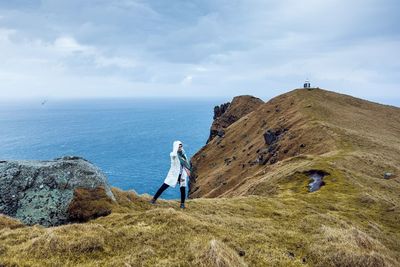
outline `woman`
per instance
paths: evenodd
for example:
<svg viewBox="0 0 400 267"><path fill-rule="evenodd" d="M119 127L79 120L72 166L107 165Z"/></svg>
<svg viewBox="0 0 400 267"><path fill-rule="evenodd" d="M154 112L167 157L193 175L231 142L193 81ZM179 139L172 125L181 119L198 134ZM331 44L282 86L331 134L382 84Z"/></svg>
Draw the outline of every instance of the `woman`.
<svg viewBox="0 0 400 267"><path fill-rule="evenodd" d="M182 142L178 141L174 141L173 145L173 149L170 154L171 162L171 166L166 178L165 178L164 182L158 190L150 202L151 204L155 204L156 201L163 191L169 187L169 186L174 187L176 186L176 182L180 184L181 201L180 208L185 208L184 201L185 203L185 196L186 180L190 175L191 167L187 157L184 151Z"/></svg>

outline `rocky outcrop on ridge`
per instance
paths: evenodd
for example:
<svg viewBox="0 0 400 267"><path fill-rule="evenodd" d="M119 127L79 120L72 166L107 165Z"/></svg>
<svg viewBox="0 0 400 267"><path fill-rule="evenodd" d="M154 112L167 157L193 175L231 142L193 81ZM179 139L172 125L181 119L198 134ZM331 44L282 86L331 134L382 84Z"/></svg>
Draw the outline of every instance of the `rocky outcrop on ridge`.
<svg viewBox="0 0 400 267"><path fill-rule="evenodd" d="M353 178L353 184L358 185L362 176L369 188L376 188L368 183L372 181L394 181L399 169L400 150L399 142L400 108L384 105L318 88L296 89L276 97L254 109L254 105L246 106L247 101L242 97L234 99L226 111L215 120L211 130L223 129L223 134L214 138L190 158L193 169L191 176L189 198L209 197L231 197L247 195L275 195L282 191L285 186L296 177L301 181L310 181L309 174L316 170L331 174L324 177L325 187L338 186L337 178L338 174L332 174L342 170L347 174L345 182ZM245 114L236 111L239 106L241 111L254 110L238 119L232 115ZM306 184L300 188L305 192L310 191ZM392 184L386 191L392 191L396 184ZM336 181L329 184L329 178ZM233 104L240 101L243 105Z"/></svg>
<svg viewBox="0 0 400 267"><path fill-rule="evenodd" d="M8 216L16 218L29 225L38 224L46 226L53 226L78 221L84 221L111 213L111 205L115 199L107 182L107 177L95 166L86 160L79 157L68 156L49 161L0 161L0 212Z"/></svg>
<svg viewBox="0 0 400 267"><path fill-rule="evenodd" d="M216 136L222 137L225 133L225 129L238 120L244 116L258 108L261 104L265 103L260 99L252 96L246 95L238 96L233 98L232 102L228 102L214 107L214 113L213 122L210 130L210 134L207 143L208 143Z"/></svg>

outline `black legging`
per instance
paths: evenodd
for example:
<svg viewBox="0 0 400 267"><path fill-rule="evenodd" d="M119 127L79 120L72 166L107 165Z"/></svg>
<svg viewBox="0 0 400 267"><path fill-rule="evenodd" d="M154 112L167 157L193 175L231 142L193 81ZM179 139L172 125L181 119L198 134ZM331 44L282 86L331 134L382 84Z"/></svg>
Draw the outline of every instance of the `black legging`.
<svg viewBox="0 0 400 267"><path fill-rule="evenodd" d="M170 186L165 183L163 183L156 193L153 198L155 200L159 199L158 198L163 192L164 191ZM180 187L181 199L181 203L184 203L185 201L185 187Z"/></svg>

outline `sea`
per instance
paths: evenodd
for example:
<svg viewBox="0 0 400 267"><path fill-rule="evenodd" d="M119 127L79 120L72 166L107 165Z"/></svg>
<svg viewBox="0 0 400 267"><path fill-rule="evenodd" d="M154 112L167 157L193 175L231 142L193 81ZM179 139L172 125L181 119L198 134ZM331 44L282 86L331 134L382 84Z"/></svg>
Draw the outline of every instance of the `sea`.
<svg viewBox="0 0 400 267"><path fill-rule="evenodd" d="M133 98L131 99L97 99L28 101L10 102L0 102L0 160L47 160L69 155L81 156L99 167L107 175L110 185L126 190L134 190L139 194L147 193L153 195L163 182L170 166L170 154L173 141L178 140L183 142L186 153L190 157L200 149L206 143L213 118L213 107L222 103L224 99L167 99L147 98L141 99ZM179 191L178 187L166 189L161 197L167 199L179 199Z"/></svg>

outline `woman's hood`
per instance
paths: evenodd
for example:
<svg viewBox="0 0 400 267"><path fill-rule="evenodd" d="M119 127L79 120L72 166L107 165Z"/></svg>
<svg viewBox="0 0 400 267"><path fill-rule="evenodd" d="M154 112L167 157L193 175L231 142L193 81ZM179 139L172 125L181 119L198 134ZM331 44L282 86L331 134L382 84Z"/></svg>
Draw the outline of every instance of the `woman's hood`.
<svg viewBox="0 0 400 267"><path fill-rule="evenodd" d="M182 142L178 140L176 141L174 141L173 144L173 149L171 153L171 154L176 155L177 155L178 149L179 149L179 145L183 143Z"/></svg>

